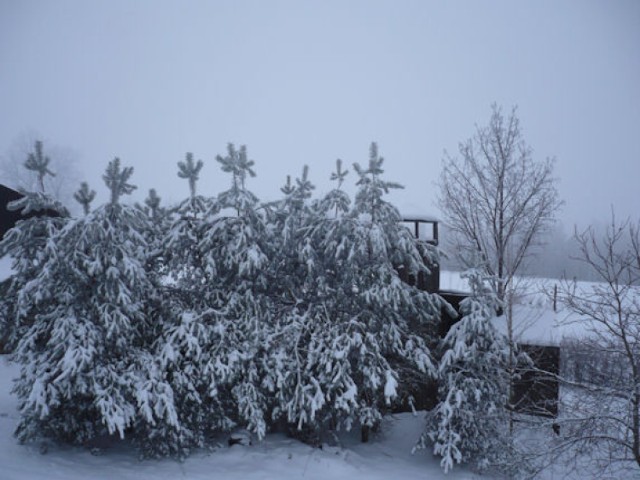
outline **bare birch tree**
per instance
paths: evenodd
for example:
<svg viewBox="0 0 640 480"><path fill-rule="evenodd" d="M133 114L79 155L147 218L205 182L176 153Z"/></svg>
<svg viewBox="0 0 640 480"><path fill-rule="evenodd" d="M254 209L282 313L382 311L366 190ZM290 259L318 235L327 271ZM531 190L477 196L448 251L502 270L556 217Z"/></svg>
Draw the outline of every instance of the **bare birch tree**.
<svg viewBox="0 0 640 480"><path fill-rule="evenodd" d="M608 469L630 463L640 467L640 221L635 223L628 220L618 224L613 214L611 222L604 234L598 235L592 227L574 235L580 249L579 260L589 267L598 277L598 282L586 285L567 282L563 285L561 298L586 335L578 344L578 358L575 351L565 353L565 363L569 363L580 369L570 372L566 368L562 379L564 392L561 405L562 445L589 449L591 459Z"/></svg>
<svg viewBox="0 0 640 480"><path fill-rule="evenodd" d="M515 106L506 118L501 108L493 103L491 117L487 126L477 127L475 135L459 145L460 158L445 156L439 184L438 203L452 237L453 255L468 268L483 266L496 283L495 288L501 308L506 307L506 327L511 360L508 367L510 398L513 402L512 389L517 370L512 308L515 295L515 276L534 246L540 244L545 234L554 223L555 214L561 206L553 173L553 159L534 161L531 148L524 142ZM514 424L511 420L510 429L512 434Z"/></svg>
<svg viewBox="0 0 640 480"><path fill-rule="evenodd" d="M489 124L484 127L478 127L474 136L459 145L460 158L445 156L440 181L438 203L454 239L454 254L466 267L475 267L480 261L485 264L490 275L497 279L498 298L504 302L515 275L535 245L540 243L544 234L553 224L555 215L561 205L556 188L556 180L553 175L553 160L548 158L542 161L534 161L531 148L524 141L515 107L506 118L501 108L494 104Z"/></svg>

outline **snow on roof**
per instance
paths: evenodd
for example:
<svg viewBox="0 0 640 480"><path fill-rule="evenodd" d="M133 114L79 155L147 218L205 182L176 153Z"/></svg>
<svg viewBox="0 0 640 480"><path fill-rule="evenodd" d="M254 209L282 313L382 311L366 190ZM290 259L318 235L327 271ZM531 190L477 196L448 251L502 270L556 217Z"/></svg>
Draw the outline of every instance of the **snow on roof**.
<svg viewBox="0 0 640 480"><path fill-rule="evenodd" d="M548 279L525 279L528 288L528 293L524 294L518 299L513 307L514 326L513 330L515 341L525 344L547 346L559 346L563 340L576 339L585 339L592 335L594 329L598 330L599 326L588 320L561 308L554 312L551 299L542 291L548 291L556 281ZM440 280L441 291L462 292L468 291L468 287L460 272L442 270ZM493 319L493 323L499 331L506 335L507 331L506 319L504 315ZM589 282L580 282L580 288L587 290L594 284Z"/></svg>
<svg viewBox="0 0 640 480"><path fill-rule="evenodd" d="M395 204L403 219L410 220L414 220L430 222L435 222L439 221L438 217L435 215L427 208L423 205L416 202L400 202Z"/></svg>
<svg viewBox="0 0 640 480"><path fill-rule="evenodd" d="M554 312L551 305L514 305L513 317L514 321L513 331L516 342L529 345L558 346L565 340L581 340L594 336L596 332L605 334L603 326L589 319L563 309ZM503 315L492 320L497 329L506 335L507 331L506 317Z"/></svg>

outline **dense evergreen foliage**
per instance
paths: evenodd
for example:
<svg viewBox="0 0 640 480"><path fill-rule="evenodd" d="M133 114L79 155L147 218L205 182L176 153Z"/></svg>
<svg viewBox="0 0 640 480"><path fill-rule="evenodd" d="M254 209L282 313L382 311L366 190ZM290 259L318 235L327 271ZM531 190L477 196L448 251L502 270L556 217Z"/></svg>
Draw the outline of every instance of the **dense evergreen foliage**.
<svg viewBox="0 0 640 480"><path fill-rule="evenodd" d="M117 159L110 163L104 178L111 191L111 202L78 220L69 221L49 238L43 250L43 259L33 280L22 288L18 301L19 309L29 309L32 322L19 340L15 355L23 367L15 388L20 400L21 419L17 429L19 439L28 440L43 435L75 442L82 442L106 433L124 435L138 420L144 370L148 368L148 343L154 333L154 319L150 308L152 289L145 272L146 241L137 233L144 219L137 210L119 203L119 197L132 191L134 187L127 182L133 170L121 168Z"/></svg>
<svg viewBox="0 0 640 480"><path fill-rule="evenodd" d="M8 231L0 242L0 257L7 255L11 257L13 274L11 278L2 283L4 291L0 303L0 341L8 351L14 350L17 342L24 334L26 329L32 322L34 305L19 301L25 286L34 280L45 264L46 258L45 247L56 233L69 220L69 213L67 209L47 194L39 192L24 192L24 196L8 205L8 209L20 211L24 219L17 222L16 226Z"/></svg>
<svg viewBox="0 0 640 480"><path fill-rule="evenodd" d="M398 185L383 179L383 160L373 143L366 166L355 165L357 193L353 199L341 188L348 174L338 159L332 178L336 188L315 200L307 166L296 180L287 179L281 199L264 205L246 185L255 173L246 149L229 144L226 155L215 158L224 174L230 177L230 187L213 198L199 195L196 189L206 166L189 154L178 165L178 176L188 181L189 196L173 208L161 208L159 195L152 189L144 204L130 207L119 201L136 188L129 183L133 169L121 167L118 158L110 163L103 178L111 193L110 202L91 211L89 205L95 195L85 183L76 195L86 214L80 218L36 218L19 223L0 244L0 253L14 256L16 273L10 285L16 296L6 327L17 341L15 357L23 366L15 388L22 412L16 435L23 441L49 437L83 445L99 437L116 435L133 439L144 455L185 457L193 448L207 447L214 435L244 427L261 439L270 429L282 428L312 443L339 429L361 428L363 441L388 411L407 399L408 379L441 380L442 401L424 438L433 440L447 470L453 463L477 457L476 441L487 442L496 431L490 417L474 427L470 416L494 411L502 400L500 369L504 359L501 340L488 326L490 302L477 276L470 276L475 295L464 307L469 314L444 340L442 361L434 355L440 340L437 333L443 300L402 281L399 272L414 279L438 258L434 247L415 240L385 195ZM28 194L16 208L54 208L44 194Z"/></svg>
<svg viewBox="0 0 640 480"><path fill-rule="evenodd" d="M427 416L427 427L416 448L433 448L433 453L441 457L441 466L446 473L456 464L469 463L480 470L492 467L509 474L522 470L523 466L514 465L513 445L509 433L508 397L509 387L508 367L513 353L506 338L491 322L500 303L484 270L472 269L465 273L471 291L469 296L462 301L460 307L463 318L448 331L441 345L442 352L438 369L439 391L439 402Z"/></svg>

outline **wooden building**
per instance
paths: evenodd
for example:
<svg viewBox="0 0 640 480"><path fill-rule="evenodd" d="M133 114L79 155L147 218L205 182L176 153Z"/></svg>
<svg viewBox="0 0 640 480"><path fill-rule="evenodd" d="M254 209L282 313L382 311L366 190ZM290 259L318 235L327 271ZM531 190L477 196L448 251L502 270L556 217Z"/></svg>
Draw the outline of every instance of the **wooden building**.
<svg viewBox="0 0 640 480"><path fill-rule="evenodd" d="M527 335L526 331L517 326L518 334L515 339L521 351L527 354L532 361L532 365L522 365L517 372L518 379L513 383L511 403L516 411L522 413L555 417L558 413L559 385L557 378L560 364L560 350L558 344L551 339L538 336ZM441 315L440 334L443 338L452 326L460 319L460 304L469 294L463 291L441 289L440 269L438 265L428 265L431 274L417 278L401 274L403 280L431 293L437 293L453 307L459 316L453 317L444 308ZM437 246L439 242L438 220L433 217L417 215L404 215L403 224L412 231L416 239ZM416 393L423 405L435 404L437 389L431 384L426 391ZM504 333L506 329L506 321L503 315L494 320L496 327ZM543 331L548 331L547 326L539 326ZM518 323L518 319L513 320Z"/></svg>

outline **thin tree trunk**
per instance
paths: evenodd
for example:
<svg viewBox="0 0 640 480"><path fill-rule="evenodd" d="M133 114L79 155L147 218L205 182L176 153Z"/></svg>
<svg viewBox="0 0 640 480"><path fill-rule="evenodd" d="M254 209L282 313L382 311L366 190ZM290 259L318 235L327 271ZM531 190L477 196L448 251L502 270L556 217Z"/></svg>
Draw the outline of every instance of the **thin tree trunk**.
<svg viewBox="0 0 640 480"><path fill-rule="evenodd" d="M363 443L367 443L369 440L369 435L370 429L368 425L362 425L361 430L361 442Z"/></svg>

